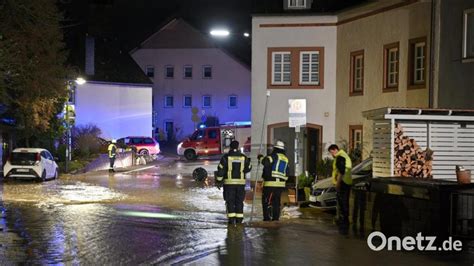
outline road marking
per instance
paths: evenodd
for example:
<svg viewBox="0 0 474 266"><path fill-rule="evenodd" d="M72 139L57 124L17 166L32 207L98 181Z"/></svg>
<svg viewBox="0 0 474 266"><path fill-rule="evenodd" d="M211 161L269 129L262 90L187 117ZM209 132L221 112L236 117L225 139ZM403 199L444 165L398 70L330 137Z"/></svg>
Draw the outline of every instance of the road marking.
<svg viewBox="0 0 474 266"><path fill-rule="evenodd" d="M150 169L156 167L154 166L147 166L149 167L138 168L140 169L135 169L130 171L124 172L121 174L126 174L134 172L139 171Z"/></svg>

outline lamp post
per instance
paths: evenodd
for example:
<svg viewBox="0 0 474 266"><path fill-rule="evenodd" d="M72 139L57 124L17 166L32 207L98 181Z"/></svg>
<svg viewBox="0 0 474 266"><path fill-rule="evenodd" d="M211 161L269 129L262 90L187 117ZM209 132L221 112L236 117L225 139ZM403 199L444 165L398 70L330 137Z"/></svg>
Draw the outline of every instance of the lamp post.
<svg viewBox="0 0 474 266"><path fill-rule="evenodd" d="M70 117L70 115L71 103L75 105L75 92L76 84L78 85L82 85L86 83L86 80L80 77L79 77L75 80L68 80L67 83L67 89L69 97L68 98L66 102L65 118L66 122L66 136L67 140L66 149L65 171L68 172L69 165L69 161L71 161L72 157L72 153L71 126L71 121L72 117Z"/></svg>

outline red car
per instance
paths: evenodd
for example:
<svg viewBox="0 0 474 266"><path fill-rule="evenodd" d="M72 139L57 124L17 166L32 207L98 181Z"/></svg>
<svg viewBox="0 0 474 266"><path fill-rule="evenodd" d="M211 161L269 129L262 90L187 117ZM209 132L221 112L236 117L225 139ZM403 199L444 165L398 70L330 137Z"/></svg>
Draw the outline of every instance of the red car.
<svg viewBox="0 0 474 266"><path fill-rule="evenodd" d="M120 139L116 141L120 144L124 144L130 147L132 147L136 148L137 153L141 155L156 155L160 153L160 147L159 143L152 138L150 137L134 136L130 136L128 137Z"/></svg>

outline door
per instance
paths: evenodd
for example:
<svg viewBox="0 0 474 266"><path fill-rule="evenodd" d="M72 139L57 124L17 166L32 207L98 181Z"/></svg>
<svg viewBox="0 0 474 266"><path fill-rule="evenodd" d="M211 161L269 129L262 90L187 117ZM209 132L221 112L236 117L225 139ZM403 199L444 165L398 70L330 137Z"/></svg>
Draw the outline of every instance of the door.
<svg viewBox="0 0 474 266"><path fill-rule="evenodd" d="M166 121L165 124L165 130L167 138L167 141L173 141L174 139L174 123L171 121Z"/></svg>
<svg viewBox="0 0 474 266"><path fill-rule="evenodd" d="M319 159L320 161L319 155L320 151L319 134L319 130L314 128L306 128L306 132L305 136L307 155L305 165L306 170L312 175L316 175L316 166Z"/></svg>
<svg viewBox="0 0 474 266"><path fill-rule="evenodd" d="M220 130L217 128L213 129L211 129L207 130L206 149L208 150L208 154L213 155L220 154L220 132L219 134Z"/></svg>
<svg viewBox="0 0 474 266"><path fill-rule="evenodd" d="M46 172L46 178L48 178L52 176L52 163L47 153L48 152L42 151L40 154L42 163L41 164L43 165L44 169Z"/></svg>

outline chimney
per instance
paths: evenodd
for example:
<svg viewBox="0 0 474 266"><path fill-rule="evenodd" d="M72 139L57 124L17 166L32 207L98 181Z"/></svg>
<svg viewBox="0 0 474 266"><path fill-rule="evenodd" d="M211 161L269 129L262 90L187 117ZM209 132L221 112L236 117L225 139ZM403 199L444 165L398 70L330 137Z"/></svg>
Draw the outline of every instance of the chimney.
<svg viewBox="0 0 474 266"><path fill-rule="evenodd" d="M85 45L85 71L86 75L93 76L95 73L95 41L94 37L88 36L86 36Z"/></svg>

